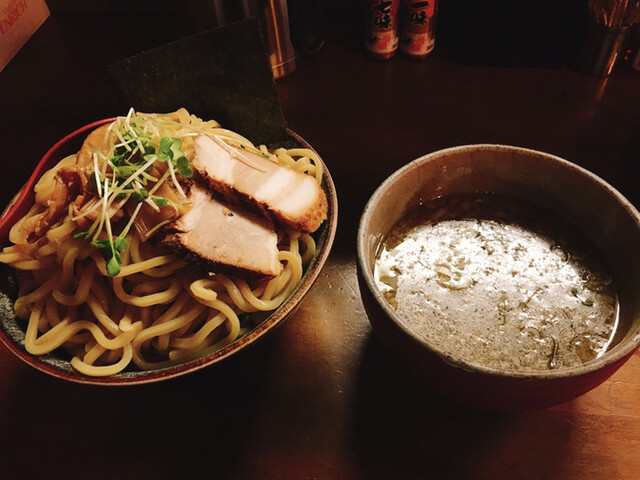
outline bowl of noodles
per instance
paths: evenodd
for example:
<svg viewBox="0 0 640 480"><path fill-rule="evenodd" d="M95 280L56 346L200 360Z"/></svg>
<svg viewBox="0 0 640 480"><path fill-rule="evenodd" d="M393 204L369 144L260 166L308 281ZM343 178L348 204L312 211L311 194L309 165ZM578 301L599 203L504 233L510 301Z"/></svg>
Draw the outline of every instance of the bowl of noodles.
<svg viewBox="0 0 640 480"><path fill-rule="evenodd" d="M146 383L172 378L213 365L250 346L283 322L296 308L313 285L329 255L337 227L337 199L333 181L321 158L304 139L290 131L286 147L268 149L224 128L212 120L204 121L183 109L167 114L146 114L131 110L126 116L101 120L84 126L59 141L44 156L29 179L0 217L0 268L4 269L0 291L0 340L21 360L41 371L58 378L79 383L113 385ZM260 179L273 169L273 176L314 186L319 200L300 213L296 199L265 200L264 189L233 184L225 174L213 181L193 163L199 152L197 142L215 142L226 161ZM284 206L296 204L292 214L282 213ZM310 194L302 192L298 198L307 201ZM220 209L221 221L210 213ZM196 201L194 192L207 192ZM289 219L298 213L304 220Z"/></svg>

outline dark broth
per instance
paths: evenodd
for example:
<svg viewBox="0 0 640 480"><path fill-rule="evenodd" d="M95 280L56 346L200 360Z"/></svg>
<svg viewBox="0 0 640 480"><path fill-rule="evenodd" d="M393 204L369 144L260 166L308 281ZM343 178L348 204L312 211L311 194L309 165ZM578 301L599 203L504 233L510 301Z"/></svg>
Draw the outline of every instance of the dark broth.
<svg viewBox="0 0 640 480"><path fill-rule="evenodd" d="M609 347L617 325L618 311L617 298L612 280L598 253L580 231L549 212L523 200L494 194L449 195L421 205L395 225L382 244L375 265L376 283L389 303L412 330L432 344L467 362L507 371L533 371L573 367L595 359Z"/></svg>

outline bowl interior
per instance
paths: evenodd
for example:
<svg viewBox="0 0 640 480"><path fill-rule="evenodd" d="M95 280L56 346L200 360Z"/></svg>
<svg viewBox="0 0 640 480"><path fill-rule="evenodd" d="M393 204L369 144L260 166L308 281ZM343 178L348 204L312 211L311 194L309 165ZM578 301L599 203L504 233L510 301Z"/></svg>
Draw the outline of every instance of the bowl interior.
<svg viewBox="0 0 640 480"><path fill-rule="evenodd" d="M583 373L617 361L629 354L640 342L640 254L637 248L640 241L640 214L622 195L598 177L582 168L552 155L521 148L496 145L470 145L447 149L424 156L408 164L390 176L376 191L369 201L362 216L358 236L358 260L362 276L380 308L409 335L416 336L388 304L376 287L373 275L374 262L382 239L395 223L420 203L451 194L486 192L509 195L533 202L554 212L580 229L602 254L610 269L616 286L620 305L620 320L616 335L608 352L597 359L582 366L541 372L508 373L515 376L559 376ZM469 364L458 359L447 357L447 361L457 363L464 368L500 375L505 373L487 367ZM438 350L428 344L426 348Z"/></svg>
<svg viewBox="0 0 640 480"><path fill-rule="evenodd" d="M126 371L107 377L87 377L75 371L64 354L53 353L35 357L24 350L24 322L17 318L13 308L16 288L13 270L1 264L2 272L0 284L0 340L19 358L35 368L53 376L78 383L113 385L150 383L182 375L219 362L243 350L271 331L293 313L317 278L329 255L334 240L337 227L337 196L334 183L324 162L322 187L328 200L328 218L313 235L317 246L316 253L307 266L298 286L279 308L273 311L252 315L253 328L246 334L222 349L203 357L163 369ZM27 212L34 202L33 187L45 172L63 158L78 151L85 137L95 128L114 119L105 119L90 124L73 132L54 145L45 155L36 167L31 177L6 208L0 218L0 248L8 244L8 235L12 225ZM311 149L311 145L293 131L288 130L289 137L300 146Z"/></svg>

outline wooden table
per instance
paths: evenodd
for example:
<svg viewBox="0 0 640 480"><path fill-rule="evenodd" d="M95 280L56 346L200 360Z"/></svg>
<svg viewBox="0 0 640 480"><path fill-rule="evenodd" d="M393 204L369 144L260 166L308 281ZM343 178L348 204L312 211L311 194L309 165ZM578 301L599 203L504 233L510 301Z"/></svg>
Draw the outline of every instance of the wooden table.
<svg viewBox="0 0 640 480"><path fill-rule="evenodd" d="M196 374L148 386L113 388L81 386L50 378L19 362L5 347L0 348L0 478L129 479L219 478L234 479L481 479L634 480L640 472L640 352L606 383L573 402L547 409L511 414L479 412L452 404L410 378L372 335L360 298L355 273L355 235L360 214L368 197L386 176L410 160L439 148L481 142L520 145L556 154L602 175L640 208L640 74L620 70L606 80L582 76L567 68L490 68L457 65L439 52L421 63L398 58L384 63L368 60L350 35L335 35L317 57L299 59L295 73L277 81L277 91L290 127L311 143L323 157L335 181L339 196L339 230L329 263L297 312L267 339L236 358ZM108 81L100 75L105 65L188 33L185 25L171 32L141 26L157 17L117 13L54 14L0 75L2 158L1 193L4 204L20 186L42 154L61 136L92 120L126 113L114 98ZM106 36L105 29L117 24L122 34Z"/></svg>

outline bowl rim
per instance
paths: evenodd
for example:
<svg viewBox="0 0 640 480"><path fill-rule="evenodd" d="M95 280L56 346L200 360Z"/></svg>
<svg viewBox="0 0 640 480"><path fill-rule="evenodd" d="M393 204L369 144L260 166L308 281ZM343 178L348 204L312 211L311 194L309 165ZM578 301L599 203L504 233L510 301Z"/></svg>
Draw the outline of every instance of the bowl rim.
<svg viewBox="0 0 640 480"><path fill-rule="evenodd" d="M559 379L579 376L589 374L626 359L640 346L640 331L622 344L618 344L601 356L585 364L572 367L552 370L516 371L505 371L459 359L436 348L410 328L405 322L386 301L377 287L365 254L367 239L365 233L368 223L377 204L391 186L408 172L423 164L447 155L475 151L481 149L499 152L516 152L538 157L544 157L577 175L585 177L587 181L592 182L615 198L629 215L635 219L635 223L640 226L640 213L618 190L600 177L587 169L551 153L523 147L501 144L479 143L449 147L428 153L413 160L391 173L376 189L366 203L358 225L357 238L357 264L360 274L376 303L393 325L422 349L437 356L441 360L452 367L466 371L478 373L497 378L526 380Z"/></svg>
<svg viewBox="0 0 640 480"><path fill-rule="evenodd" d="M194 372L215 364L245 350L282 323L295 310L314 284L329 257L335 239L338 222L338 200L334 181L323 159L318 154L323 170L322 187L327 197L328 215L319 232L322 245L304 272L299 284L286 300L275 310L268 312L264 320L254 327L245 335L219 350L199 358L190 360L170 367L148 370L125 371L112 376L94 377L81 374L70 367L69 362L57 359L49 361L47 355L37 356L29 354L22 345L16 344L4 327L4 323L0 321L0 342L22 361L38 370L54 377L75 383L108 386L120 386L152 383L177 377ZM40 160L28 180L12 199L0 216L0 249L8 244L8 236L11 226L25 214L33 203L35 198L33 188L42 175L65 155L65 149L74 141L82 139L91 131L100 126L114 121L116 117L111 117L89 123L68 134L53 145ZM299 144L317 153L305 139L295 132L287 128L287 135ZM67 368L59 368L55 362L62 362Z"/></svg>

